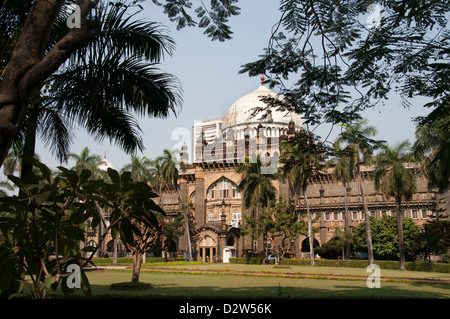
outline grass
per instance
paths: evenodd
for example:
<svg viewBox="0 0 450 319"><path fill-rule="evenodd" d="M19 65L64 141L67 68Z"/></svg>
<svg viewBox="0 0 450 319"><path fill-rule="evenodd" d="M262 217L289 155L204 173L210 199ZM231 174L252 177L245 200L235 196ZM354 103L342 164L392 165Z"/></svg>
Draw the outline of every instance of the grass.
<svg viewBox="0 0 450 319"><path fill-rule="evenodd" d="M138 291L130 291L110 290L110 285L114 283L126 282L131 280L131 270L112 270L87 272L92 289L92 298L223 298L239 298L243 299L260 298L382 298L388 299L397 298L450 298L450 285L412 282L406 278L429 279L450 279L450 274L389 270L381 270L381 276L389 281L381 281L381 288L369 289L366 284L366 279L369 274L363 269L331 267L290 266L290 268L279 268L272 265L195 264L172 265L159 264L152 266L146 266L141 272L140 281L144 283L150 283L154 289ZM313 274L314 278L303 277L297 278L282 277L281 273L300 274ZM331 275L344 275L339 279L329 279L324 276ZM214 271L214 273L199 273L199 271ZM84 298L80 291L76 296ZM350 276L363 276L356 279Z"/></svg>

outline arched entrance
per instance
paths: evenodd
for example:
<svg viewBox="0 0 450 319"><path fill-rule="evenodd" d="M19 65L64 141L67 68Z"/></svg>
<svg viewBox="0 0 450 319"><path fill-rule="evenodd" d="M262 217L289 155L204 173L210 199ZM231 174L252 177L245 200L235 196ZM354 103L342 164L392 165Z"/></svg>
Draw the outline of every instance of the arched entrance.
<svg viewBox="0 0 450 319"><path fill-rule="evenodd" d="M197 260L202 260L200 261L212 263L216 260L217 253L218 239L218 235L216 231L211 228L205 228L198 230L197 239L199 237L197 247L198 247L197 256Z"/></svg>
<svg viewBox="0 0 450 319"><path fill-rule="evenodd" d="M310 246L309 237L307 237L302 241L301 246L301 257L304 258L311 258L310 250ZM319 247L320 245L318 241L314 237L313 242L313 247Z"/></svg>

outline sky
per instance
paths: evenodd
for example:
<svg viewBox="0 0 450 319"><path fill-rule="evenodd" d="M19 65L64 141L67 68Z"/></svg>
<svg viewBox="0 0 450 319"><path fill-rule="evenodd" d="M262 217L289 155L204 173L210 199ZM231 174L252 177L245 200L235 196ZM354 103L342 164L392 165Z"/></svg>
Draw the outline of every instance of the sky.
<svg viewBox="0 0 450 319"><path fill-rule="evenodd" d="M167 119L138 118L145 146L144 152L135 154L140 157L155 158L166 148L181 147L184 141L189 145L193 123L197 120L205 120L223 117L232 103L242 96L258 88L260 81L259 77L250 77L246 74L237 74L242 65L256 60L268 43L272 27L279 20L278 1L270 0L241 0L239 4L242 13L229 19L234 39L223 42L212 41L198 28L187 28L177 31L174 25L162 12L162 8L155 6L151 1L146 0L141 18L162 23L169 31L169 35L176 41L176 48L172 56L166 56L161 66L161 70L176 76L180 82L183 92L182 108L177 116L172 115ZM364 117L378 129L378 138L385 140L391 144L405 139L414 140L414 124L410 119L428 112L422 107L423 101L414 101L410 109L404 109L395 96L384 105L365 112ZM70 151L79 155L84 147L88 147L92 153L106 157L117 170L130 162L130 155L126 154L107 139L102 143L98 143L88 136L83 129L79 129ZM41 160L53 169L62 163L52 157L51 152L38 142L36 152L41 156ZM322 127L316 131L321 136L328 135L329 127ZM71 167L75 164L70 161L61 166ZM332 131L332 136L338 133L337 128ZM199 1L193 1L194 5Z"/></svg>

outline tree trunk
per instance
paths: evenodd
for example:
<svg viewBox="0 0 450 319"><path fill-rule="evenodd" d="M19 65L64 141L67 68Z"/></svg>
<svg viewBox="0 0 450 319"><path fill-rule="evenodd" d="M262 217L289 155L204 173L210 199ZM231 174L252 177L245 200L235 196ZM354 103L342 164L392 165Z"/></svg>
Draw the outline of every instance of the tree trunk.
<svg viewBox="0 0 450 319"><path fill-rule="evenodd" d="M359 161L356 166L357 168L357 176L361 194L363 202L363 204L365 215L366 235L367 239L367 243L368 255L369 265L370 265L374 264L373 249L372 240L371 229L370 225L369 212L367 204L363 187L362 183L363 183L361 175Z"/></svg>
<svg viewBox="0 0 450 319"><path fill-rule="evenodd" d="M40 111L41 105L39 101L34 105L30 105L29 115L26 128L25 137L23 148L23 152L22 157L26 156L30 158L34 158L35 154L36 139L37 125L38 118ZM21 179L25 179L28 175L32 173L33 169L32 165L22 159L21 168L21 173L20 175ZM18 195L21 196L21 194Z"/></svg>
<svg viewBox="0 0 450 319"><path fill-rule="evenodd" d="M313 232L311 216L310 211L308 200L306 192L306 186L303 190L303 192L307 209L307 216L309 240L310 252L311 262L311 266L314 266L315 264L314 249L314 232Z"/></svg>
<svg viewBox="0 0 450 319"><path fill-rule="evenodd" d="M344 236L345 242L345 250L343 256L344 259L350 259L350 242L348 239L348 235L350 231L349 222L348 203L348 197L347 184L345 180L344 182L344 186L345 206L345 238Z"/></svg>
<svg viewBox="0 0 450 319"><path fill-rule="evenodd" d="M135 249L133 256L133 270L131 283L134 284L138 283L139 282L140 272L143 254L137 249Z"/></svg>
<svg viewBox="0 0 450 319"><path fill-rule="evenodd" d="M0 166L2 165L15 137L19 124L23 121L32 92L41 86L43 82L57 70L62 63L66 61L69 56L93 37L93 33L87 25L86 16L98 1L82 0L77 2L81 9L81 28L73 28L63 37L46 53L49 36L64 0L36 0L33 5L22 28L14 50L14 54L9 60L0 80Z"/></svg>
<svg viewBox="0 0 450 319"><path fill-rule="evenodd" d="M405 252L404 241L403 226L403 222L402 224L403 217L401 211L401 199L397 198L396 201L396 216L398 232L399 251L400 253L400 268L401 270L405 270Z"/></svg>
<svg viewBox="0 0 450 319"><path fill-rule="evenodd" d="M191 261L192 261L192 252L190 235L189 226L189 222L188 217L186 212L186 208L182 200L182 197L179 189L176 185L175 187L176 187L179 200L183 214L185 223L185 228L187 240L188 252L188 260Z"/></svg>

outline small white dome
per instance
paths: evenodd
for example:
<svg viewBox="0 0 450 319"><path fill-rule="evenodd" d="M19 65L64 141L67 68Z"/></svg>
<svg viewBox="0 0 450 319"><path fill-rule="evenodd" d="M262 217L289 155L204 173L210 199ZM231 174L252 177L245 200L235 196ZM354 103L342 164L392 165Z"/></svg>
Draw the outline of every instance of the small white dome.
<svg viewBox="0 0 450 319"><path fill-rule="evenodd" d="M271 97L281 99L284 97L272 91L262 84L258 89L240 98L233 103L227 111L223 122L222 129L232 128L240 126L247 127L257 127L261 123L269 123L277 125L287 126L291 120L293 120L297 128L303 127L304 122L301 115L285 111L280 111L275 109L271 109L271 116L261 121L261 117L265 114L265 111L261 111L252 116L253 110L256 108L264 108L268 105L260 99L264 97Z"/></svg>
<svg viewBox="0 0 450 319"><path fill-rule="evenodd" d="M104 158L97 167L98 169L103 171L107 171L108 167L109 168L115 169L113 165L106 159L106 155Z"/></svg>

